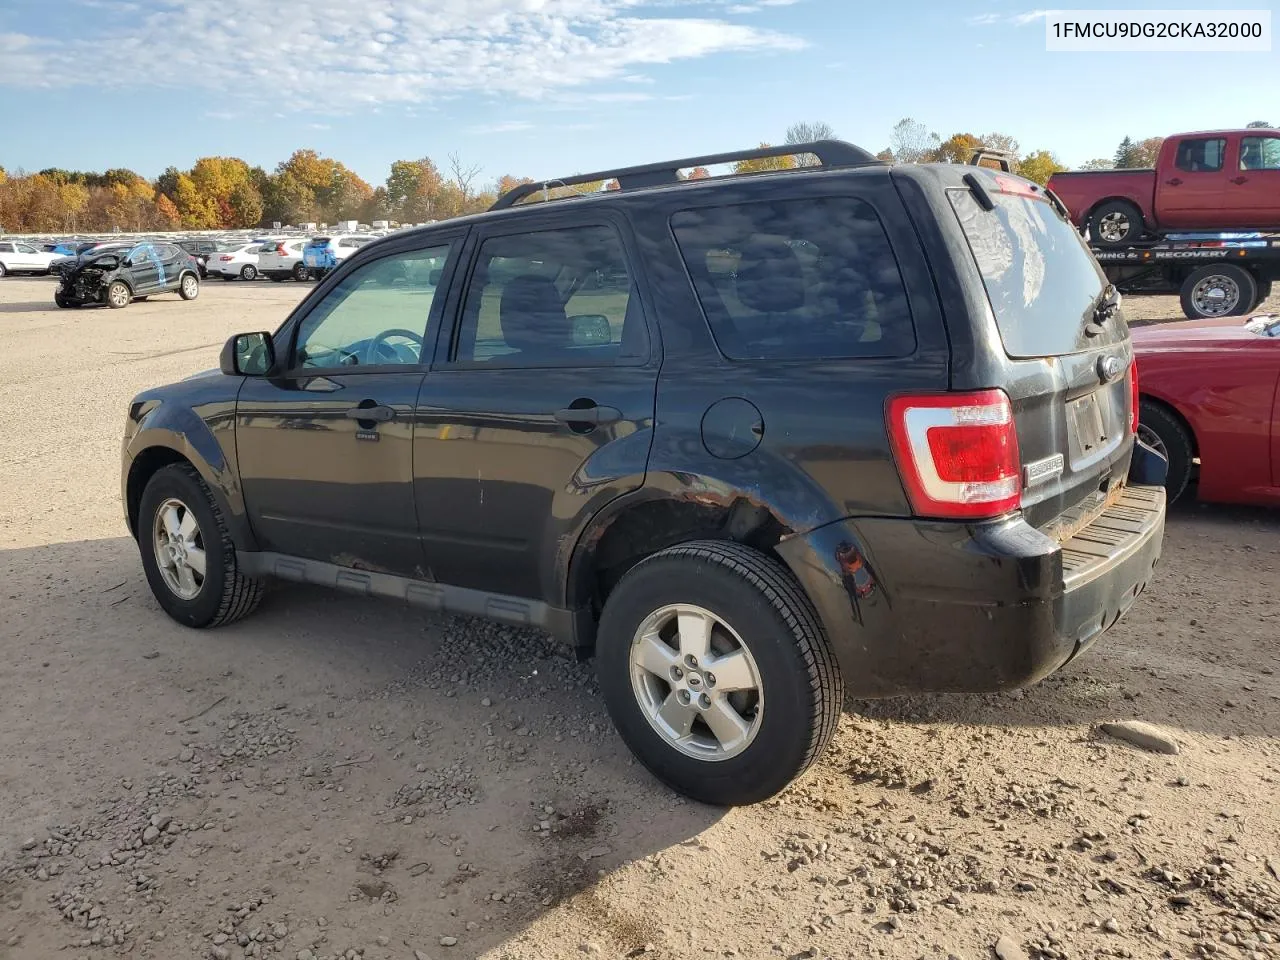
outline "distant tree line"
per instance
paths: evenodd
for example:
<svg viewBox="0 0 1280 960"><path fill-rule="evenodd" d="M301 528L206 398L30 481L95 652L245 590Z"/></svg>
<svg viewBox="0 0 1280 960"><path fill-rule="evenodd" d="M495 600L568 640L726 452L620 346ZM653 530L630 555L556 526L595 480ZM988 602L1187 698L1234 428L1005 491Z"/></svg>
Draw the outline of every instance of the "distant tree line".
<svg viewBox="0 0 1280 960"><path fill-rule="evenodd" d="M479 187L480 167L449 153L443 172L430 157L394 161L384 184L374 187L337 160L300 148L269 172L235 157L202 157L187 171L171 166L152 182L129 169L117 168L100 173L51 168L32 173L0 171L0 228L9 232L59 233L193 229L212 230L347 220L413 223L445 219L486 209L501 193L533 180L506 175ZM879 159L900 163L942 162L967 163L977 148L1002 151L1010 156L1016 173L1043 184L1056 172L1067 169L1053 152L1041 149L1023 153L1017 140L1004 133L955 133L944 139L913 118L904 118L894 126ZM1080 165L1085 170L1154 166L1163 138L1134 139L1126 135L1111 158L1095 158ZM804 154L743 161L733 166L738 173L817 164L816 156ZM786 131L784 143L796 144L837 137L832 127L821 120L795 123ZM617 189L616 181L556 187L549 183L547 197ZM682 173L689 180L712 175L704 167ZM1267 121L1252 121L1249 128L1271 128Z"/></svg>

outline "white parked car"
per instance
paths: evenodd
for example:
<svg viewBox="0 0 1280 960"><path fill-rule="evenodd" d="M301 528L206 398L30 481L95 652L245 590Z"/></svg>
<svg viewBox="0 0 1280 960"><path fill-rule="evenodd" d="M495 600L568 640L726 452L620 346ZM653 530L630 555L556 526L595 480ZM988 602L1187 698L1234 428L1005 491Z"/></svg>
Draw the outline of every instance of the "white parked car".
<svg viewBox="0 0 1280 960"><path fill-rule="evenodd" d="M231 280L238 277L245 280L255 280L260 270L258 265L260 245L256 243L231 242L219 245L219 250L209 255L206 264L207 273L211 276L218 276L225 280Z"/></svg>
<svg viewBox="0 0 1280 960"><path fill-rule="evenodd" d="M50 272L53 261L61 259L62 255L56 253L43 251L33 244L21 241L0 241L0 277L13 273L46 274Z"/></svg>
<svg viewBox="0 0 1280 960"><path fill-rule="evenodd" d="M304 238L291 238L263 244L258 255L258 272L274 281L283 281L291 278L300 281L310 278L310 272L303 262L303 249L308 240Z"/></svg>
<svg viewBox="0 0 1280 960"><path fill-rule="evenodd" d="M366 235L344 234L314 237L307 242L303 250L303 264L319 278L337 266L359 248L374 239Z"/></svg>

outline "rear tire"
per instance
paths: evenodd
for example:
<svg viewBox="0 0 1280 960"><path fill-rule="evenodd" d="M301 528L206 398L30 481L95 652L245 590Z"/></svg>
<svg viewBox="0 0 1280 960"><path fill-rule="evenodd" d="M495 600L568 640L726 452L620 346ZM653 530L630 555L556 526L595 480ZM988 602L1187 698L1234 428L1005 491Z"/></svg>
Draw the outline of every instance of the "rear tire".
<svg viewBox="0 0 1280 960"><path fill-rule="evenodd" d="M298 261L293 268L292 273L293 279L296 281L303 281L309 278L309 269L302 263Z"/></svg>
<svg viewBox="0 0 1280 960"><path fill-rule="evenodd" d="M2 262L0 264L0 278L5 277L7 273L7 269Z"/></svg>
<svg viewBox="0 0 1280 960"><path fill-rule="evenodd" d="M1142 236L1145 226L1141 211L1131 202L1124 200L1110 200L1101 204L1091 213L1088 223L1090 241L1101 247L1118 247L1134 242Z"/></svg>
<svg viewBox="0 0 1280 960"><path fill-rule="evenodd" d="M137 539L147 580L158 603L172 619L186 626L198 628L226 625L250 613L259 605L263 591L262 582L238 572L235 547L217 504L200 475L190 464L176 463L162 468L151 477L142 495L137 522ZM172 526L179 531L176 542L184 559L180 565L165 551L170 527L164 520L171 508L176 521ZM204 571L201 575L190 562L198 550L202 556ZM180 574L184 565L191 577Z"/></svg>
<svg viewBox="0 0 1280 960"><path fill-rule="evenodd" d="M1251 308L1249 312L1254 312L1267 300L1272 296L1272 281L1268 280L1257 282L1257 290L1256 301Z"/></svg>
<svg viewBox="0 0 1280 960"><path fill-rule="evenodd" d="M248 281L256 280L258 273L257 268L252 264L247 264L241 268L240 275L241 279Z"/></svg>
<svg viewBox="0 0 1280 960"><path fill-rule="evenodd" d="M813 605L787 571L774 559L734 542L697 541L673 546L647 558L628 571L607 598L599 630L597 670L605 704L623 740L650 771L674 789L694 799L716 805L740 805L762 801L784 789L819 757L834 733L843 706L843 683ZM697 625L704 625L709 642L699 641Z"/></svg>
<svg viewBox="0 0 1280 960"><path fill-rule="evenodd" d="M1167 500L1171 503L1184 493L1189 483L1193 465L1194 447L1191 436L1178 417L1162 405L1143 398L1140 402L1138 435L1142 441L1164 455L1168 461L1168 469L1165 482Z"/></svg>
<svg viewBox="0 0 1280 960"><path fill-rule="evenodd" d="M1180 298L1185 316L1194 319L1209 319L1242 315L1251 311L1257 302L1257 283L1251 273L1241 267L1231 264L1216 264L1197 268L1184 280L1180 292Z"/></svg>

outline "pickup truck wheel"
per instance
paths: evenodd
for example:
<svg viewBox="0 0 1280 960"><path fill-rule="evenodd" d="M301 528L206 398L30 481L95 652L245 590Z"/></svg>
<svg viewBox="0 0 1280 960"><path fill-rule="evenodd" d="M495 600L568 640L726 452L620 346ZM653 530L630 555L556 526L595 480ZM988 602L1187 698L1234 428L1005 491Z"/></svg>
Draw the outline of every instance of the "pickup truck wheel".
<svg viewBox="0 0 1280 960"><path fill-rule="evenodd" d="M843 683L814 609L796 582L775 560L734 542L696 541L671 547L642 560L624 576L607 598L598 635L598 675L607 708L623 740L652 774L692 799L716 805L740 805L762 801L782 790L818 758L834 733L843 704Z"/></svg>
<svg viewBox="0 0 1280 960"><path fill-rule="evenodd" d="M1241 267L1230 264L1203 266L1192 272L1183 282L1180 295L1181 303L1186 316L1193 319L1214 318L1242 315L1249 312L1257 302L1257 285L1252 275Z"/></svg>
<svg viewBox="0 0 1280 960"><path fill-rule="evenodd" d="M172 464L157 471L146 485L139 507L137 535L144 570L157 603L176 621L190 627L210 627L229 623L252 612L261 600L262 582L242 575L237 568L235 548L213 496L197 471L188 464Z"/></svg>
<svg viewBox="0 0 1280 960"><path fill-rule="evenodd" d="M128 306L131 301L132 297L131 293L127 285L121 281L114 281L109 285L106 295L106 301L109 306L114 309L119 309Z"/></svg>
<svg viewBox="0 0 1280 960"><path fill-rule="evenodd" d="M1184 493L1189 481L1193 465L1194 449L1190 434L1177 417L1165 407L1147 400L1140 400L1138 436L1142 441L1162 454L1169 461L1165 484L1167 501L1171 503Z"/></svg>
<svg viewBox="0 0 1280 960"><path fill-rule="evenodd" d="M1099 246L1112 247L1132 243L1140 238L1144 230L1144 221L1140 210L1132 203L1122 200L1112 200L1099 205L1092 213L1089 220L1089 232L1091 240Z"/></svg>

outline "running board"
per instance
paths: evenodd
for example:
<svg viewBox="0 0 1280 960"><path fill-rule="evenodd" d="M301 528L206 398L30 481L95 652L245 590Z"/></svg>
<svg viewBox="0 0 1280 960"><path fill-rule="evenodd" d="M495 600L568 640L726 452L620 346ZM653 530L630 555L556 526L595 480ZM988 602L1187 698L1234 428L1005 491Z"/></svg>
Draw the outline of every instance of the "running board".
<svg viewBox="0 0 1280 960"><path fill-rule="evenodd" d="M361 596L400 600L412 606L435 612L480 618L541 629L552 635L555 640L572 648L580 658L590 653L595 642L595 621L588 609L570 610L553 606L544 602L383 573L355 569L325 562L272 552L236 551L239 570L247 575L322 586Z"/></svg>

